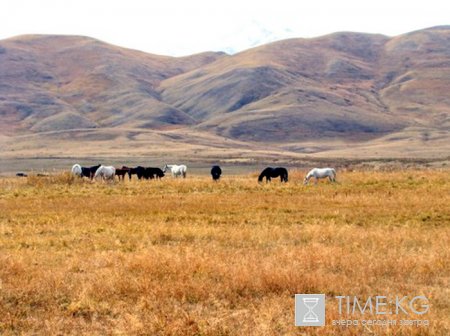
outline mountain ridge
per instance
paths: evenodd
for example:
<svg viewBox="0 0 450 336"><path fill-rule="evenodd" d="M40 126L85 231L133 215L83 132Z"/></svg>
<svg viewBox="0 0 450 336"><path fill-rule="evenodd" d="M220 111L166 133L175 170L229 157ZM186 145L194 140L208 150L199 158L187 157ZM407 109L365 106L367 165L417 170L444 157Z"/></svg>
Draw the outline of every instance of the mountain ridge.
<svg viewBox="0 0 450 336"><path fill-rule="evenodd" d="M190 131L215 137L257 144L266 144L284 151L305 154L302 143L321 142L317 153L335 150L340 142L342 151L349 147L390 148L378 155L397 155L408 145L419 146L418 152L426 155L428 146L435 144L440 147L432 153L443 153L449 148L444 145L450 126L450 99L447 94L450 87L450 26L438 26L393 37L376 34L341 32L310 39L299 38L273 42L231 55L220 52L208 52L182 57L155 55L111 45L89 37L46 35L29 35L0 40L0 135L7 140L19 136L46 134L53 131L133 129L136 133L168 130L179 133L179 143ZM61 141L72 142L71 136L59 131ZM9 142L2 153L18 149ZM111 137L111 152L116 138ZM377 155L372 149L367 151L373 155ZM216 147L208 149L216 153Z"/></svg>

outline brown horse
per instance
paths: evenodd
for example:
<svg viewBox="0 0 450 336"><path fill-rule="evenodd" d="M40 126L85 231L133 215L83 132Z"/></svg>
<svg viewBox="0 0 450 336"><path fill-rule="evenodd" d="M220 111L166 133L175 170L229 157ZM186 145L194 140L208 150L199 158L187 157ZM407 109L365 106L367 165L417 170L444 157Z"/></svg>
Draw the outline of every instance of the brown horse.
<svg viewBox="0 0 450 336"><path fill-rule="evenodd" d="M116 168L115 175L118 176L119 182L120 180L124 181L124 179L125 175L129 173L130 169L131 168L123 167L121 168Z"/></svg>

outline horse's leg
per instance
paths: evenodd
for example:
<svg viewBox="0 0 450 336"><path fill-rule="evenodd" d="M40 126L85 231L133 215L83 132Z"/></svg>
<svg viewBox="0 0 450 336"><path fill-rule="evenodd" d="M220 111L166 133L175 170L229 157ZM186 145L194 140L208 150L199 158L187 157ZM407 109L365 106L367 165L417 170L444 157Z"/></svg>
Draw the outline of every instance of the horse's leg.
<svg viewBox="0 0 450 336"><path fill-rule="evenodd" d="M315 181L314 184L317 185L318 181L318 177L315 177Z"/></svg>

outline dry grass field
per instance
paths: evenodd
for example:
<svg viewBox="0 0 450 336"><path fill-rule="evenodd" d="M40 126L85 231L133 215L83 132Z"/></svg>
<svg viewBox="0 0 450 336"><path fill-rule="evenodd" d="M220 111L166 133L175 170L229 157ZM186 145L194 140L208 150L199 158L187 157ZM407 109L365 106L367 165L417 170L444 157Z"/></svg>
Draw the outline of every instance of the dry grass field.
<svg viewBox="0 0 450 336"><path fill-rule="evenodd" d="M0 178L0 335L346 335L448 335L450 331L450 266L450 180L448 171L428 170L390 172L347 172L338 175L339 184L302 185L303 172L292 172L289 183L256 184L256 175L226 176L218 183L213 183L208 176L189 176L185 181L165 178L161 181L127 181L113 185L76 180L65 174L50 177ZM429 327L381 326L335 327L330 321L341 318L331 298L337 295L355 295L362 298L379 295L394 296L426 295L430 302L430 311L419 318L431 321ZM327 295L327 327L294 327L294 297L295 293L323 293Z"/></svg>

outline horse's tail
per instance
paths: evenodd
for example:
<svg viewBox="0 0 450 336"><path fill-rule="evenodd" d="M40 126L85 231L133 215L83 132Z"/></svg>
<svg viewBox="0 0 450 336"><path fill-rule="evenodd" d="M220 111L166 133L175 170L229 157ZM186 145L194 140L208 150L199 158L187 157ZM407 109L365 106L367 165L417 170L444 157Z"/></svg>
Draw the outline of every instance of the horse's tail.
<svg viewBox="0 0 450 336"><path fill-rule="evenodd" d="M333 179L335 182L337 174L335 169L334 168L330 169L332 170L333 175Z"/></svg>

